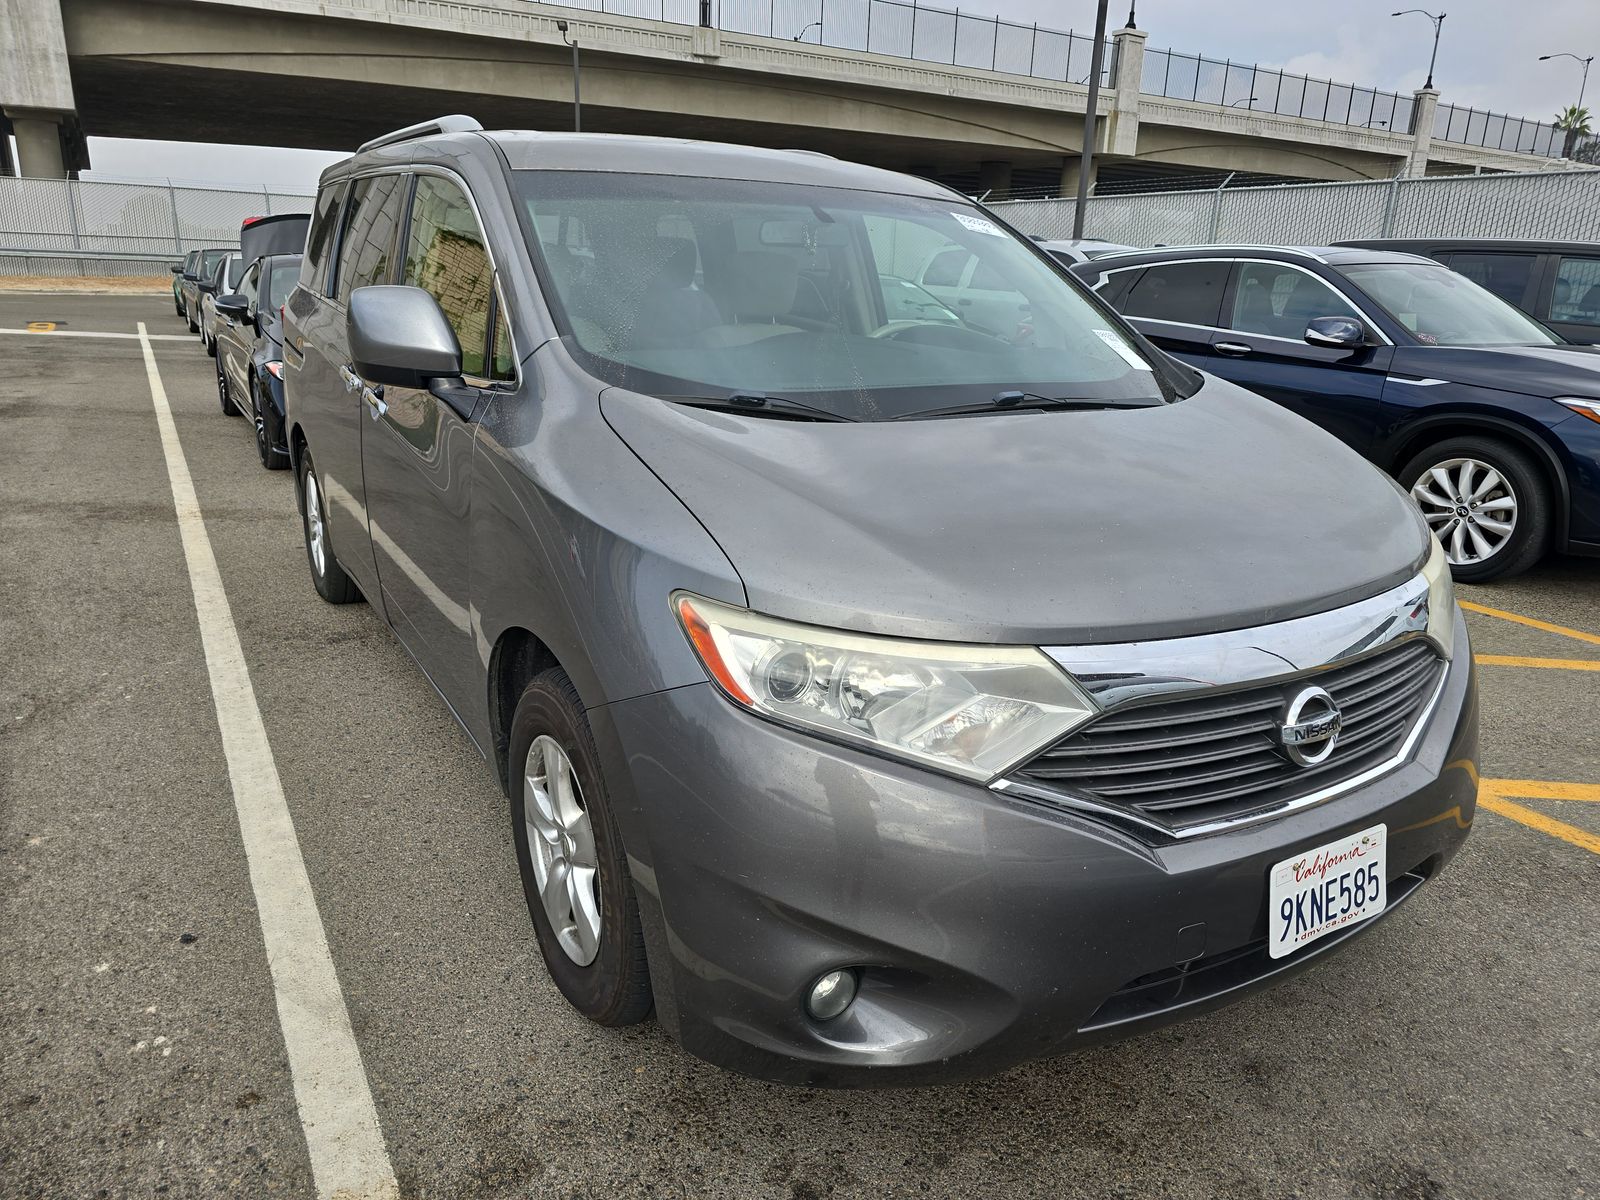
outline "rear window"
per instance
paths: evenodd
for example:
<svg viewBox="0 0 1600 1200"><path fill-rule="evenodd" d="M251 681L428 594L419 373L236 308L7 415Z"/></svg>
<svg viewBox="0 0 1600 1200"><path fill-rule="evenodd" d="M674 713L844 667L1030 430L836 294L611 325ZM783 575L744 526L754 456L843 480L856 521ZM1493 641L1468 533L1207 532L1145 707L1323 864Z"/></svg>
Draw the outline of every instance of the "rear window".
<svg viewBox="0 0 1600 1200"><path fill-rule="evenodd" d="M302 267L299 262L283 262L273 264L268 272L267 285L265 292L267 308L275 308L282 306L293 289Z"/></svg>

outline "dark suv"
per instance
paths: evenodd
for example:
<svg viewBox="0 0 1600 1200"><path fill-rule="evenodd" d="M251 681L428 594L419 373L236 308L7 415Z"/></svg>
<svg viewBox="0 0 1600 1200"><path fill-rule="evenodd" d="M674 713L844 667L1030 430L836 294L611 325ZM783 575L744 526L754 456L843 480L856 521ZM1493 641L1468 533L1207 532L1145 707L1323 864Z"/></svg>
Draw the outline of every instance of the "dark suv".
<svg viewBox="0 0 1600 1200"><path fill-rule="evenodd" d="M1208 246L1140 252L1071 268L1155 344L1194 366L1257 392L1327 429L1396 477L1410 491L1444 545L1457 580L1479 582L1523 571L1548 550L1600 555L1600 350L1564 345L1542 326L1466 278L1429 259L1397 252L1360 249Z"/></svg>
<svg viewBox="0 0 1600 1200"><path fill-rule="evenodd" d="M1376 239L1340 242L1334 245L1398 251L1431 257L1467 277L1548 326L1571 343L1600 344L1600 243L1493 239Z"/></svg>
<svg viewBox="0 0 1600 1200"><path fill-rule="evenodd" d="M974 1074L1202 1012L1286 976L1360 933L1434 877L1460 845L1474 813L1477 734L1472 660L1443 552L1408 499L1357 453L1267 401L1155 352L1038 248L944 186L812 153L653 138L485 131L462 117L381 137L323 173L299 281L285 307L283 356L289 437L312 585L327 602L369 601L425 672L508 792L510 831L533 928L552 979L576 1010L607 1026L642 1020L652 1009L692 1052L750 1073L818 1084L900 1082ZM934 256L965 255L1011 306L1004 323L900 295ZM455 797L439 796L439 839L451 839Z"/></svg>

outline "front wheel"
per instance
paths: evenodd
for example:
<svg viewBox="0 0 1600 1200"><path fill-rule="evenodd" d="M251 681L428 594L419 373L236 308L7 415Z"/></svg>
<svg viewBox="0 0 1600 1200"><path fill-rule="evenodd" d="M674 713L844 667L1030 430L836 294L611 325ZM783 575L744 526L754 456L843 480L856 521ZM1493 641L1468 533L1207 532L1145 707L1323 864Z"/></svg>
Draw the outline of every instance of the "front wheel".
<svg viewBox="0 0 1600 1200"><path fill-rule="evenodd" d="M589 1020L608 1027L638 1023L651 1013L652 998L637 900L632 888L620 831L612 813L592 734L576 689L563 671L553 667L536 676L521 696L512 721L509 741L513 835L526 901L549 974L569 1003Z"/></svg>
<svg viewBox="0 0 1600 1200"><path fill-rule="evenodd" d="M328 535L325 498L310 453L308 449L300 454L299 485L305 544L314 585L319 595L330 604L346 604L362 599L359 589L337 561Z"/></svg>
<svg viewBox="0 0 1600 1200"><path fill-rule="evenodd" d="M240 416L240 409L231 396L222 358L218 356L216 360L216 380L220 405L222 413L227 416Z"/></svg>
<svg viewBox="0 0 1600 1200"><path fill-rule="evenodd" d="M1543 555L1553 528L1553 512L1549 486L1537 462L1522 448L1487 437L1467 436L1444 440L1415 456L1400 472L1400 482L1408 489L1443 546L1455 580L1466 583L1481 583L1514 575L1531 567Z"/></svg>

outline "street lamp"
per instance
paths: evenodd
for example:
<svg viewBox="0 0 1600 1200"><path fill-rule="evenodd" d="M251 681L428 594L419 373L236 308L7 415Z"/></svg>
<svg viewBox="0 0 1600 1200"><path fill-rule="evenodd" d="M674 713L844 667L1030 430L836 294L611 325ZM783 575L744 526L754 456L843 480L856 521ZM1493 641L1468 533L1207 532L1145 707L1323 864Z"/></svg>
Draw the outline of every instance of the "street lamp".
<svg viewBox="0 0 1600 1200"><path fill-rule="evenodd" d="M1414 14L1419 14L1423 15L1433 22L1435 31L1427 78L1424 87L1431 90L1434 86L1433 75L1442 23L1447 14L1442 12L1436 15L1421 9L1410 9L1391 13L1392 17Z"/></svg>
<svg viewBox="0 0 1600 1200"><path fill-rule="evenodd" d="M798 33L791 39L795 42L799 42L803 40L806 34L811 28L815 27L819 28L819 45L821 40L820 28L822 25L822 20L817 20L808 24Z"/></svg>
<svg viewBox="0 0 1600 1200"><path fill-rule="evenodd" d="M1237 107L1241 105L1252 104L1258 99L1254 95L1234 102L1230 102L1228 107Z"/></svg>
<svg viewBox="0 0 1600 1200"><path fill-rule="evenodd" d="M1576 107L1581 108L1586 87L1587 76L1590 64L1594 61L1594 54L1584 58L1569 52L1559 52L1555 54L1541 55L1538 61L1548 61L1555 58L1566 57L1571 58L1581 63L1583 68L1582 78Z"/></svg>
<svg viewBox="0 0 1600 1200"><path fill-rule="evenodd" d="M574 37L568 38L568 23L563 20L557 22L557 28L565 44L569 45L572 50L573 100L573 112L574 132L581 132L581 90L580 86L581 74L578 40Z"/></svg>

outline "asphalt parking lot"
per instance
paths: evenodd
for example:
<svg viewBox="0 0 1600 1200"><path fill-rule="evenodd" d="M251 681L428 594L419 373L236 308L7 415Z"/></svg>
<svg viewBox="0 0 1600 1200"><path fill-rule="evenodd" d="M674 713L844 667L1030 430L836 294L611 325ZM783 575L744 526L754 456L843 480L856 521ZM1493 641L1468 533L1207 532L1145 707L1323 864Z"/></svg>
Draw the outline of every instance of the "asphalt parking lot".
<svg viewBox="0 0 1600 1200"><path fill-rule="evenodd" d="M1348 1198L1575 1197L1600 1194L1600 744L1600 561L1557 559L1508 584L1461 591L1481 666L1483 792L1472 838L1451 867L1372 934L1283 986L1186 1025L968 1085L881 1093L808 1091L743 1080L686 1057L651 1023L621 1033L591 1027L569 1010L544 974L518 887L505 798L422 675L368 607L323 605L310 587L288 472L263 472L244 421L220 415L212 363L164 298L0 295L0 963L0 1196L315 1195L137 324L147 328L329 945L395 1176L404 1196L716 1197L997 1196Z"/></svg>

